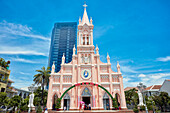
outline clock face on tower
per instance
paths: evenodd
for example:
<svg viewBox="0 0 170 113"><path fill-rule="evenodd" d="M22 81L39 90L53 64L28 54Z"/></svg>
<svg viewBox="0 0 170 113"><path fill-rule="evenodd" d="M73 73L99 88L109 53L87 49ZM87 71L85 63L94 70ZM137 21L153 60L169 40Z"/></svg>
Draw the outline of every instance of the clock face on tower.
<svg viewBox="0 0 170 113"><path fill-rule="evenodd" d="M83 71L82 69L81 75L83 79L89 79L91 77L91 73L90 70L86 69L84 69Z"/></svg>

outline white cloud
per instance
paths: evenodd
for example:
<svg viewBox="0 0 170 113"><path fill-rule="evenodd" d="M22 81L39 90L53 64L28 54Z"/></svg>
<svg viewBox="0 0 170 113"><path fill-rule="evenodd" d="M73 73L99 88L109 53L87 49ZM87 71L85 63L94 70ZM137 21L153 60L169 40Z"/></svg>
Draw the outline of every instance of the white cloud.
<svg viewBox="0 0 170 113"><path fill-rule="evenodd" d="M122 79L124 80L122 81L127 82L131 80L132 79L127 77Z"/></svg>
<svg viewBox="0 0 170 113"><path fill-rule="evenodd" d="M37 55L48 56L43 53L38 52L34 51L0 51L0 54L4 54L13 55L21 54L19 55ZM19 59L18 58L18 60L19 60ZM21 61L21 60L20 59L20 61Z"/></svg>
<svg viewBox="0 0 170 113"><path fill-rule="evenodd" d="M45 37L41 35L37 35L32 29L33 28L29 27L26 25L11 23L6 22L8 21L2 21L4 22L0 22L0 54L13 55L35 55L48 56L49 46L50 42L50 38Z"/></svg>
<svg viewBox="0 0 170 113"><path fill-rule="evenodd" d="M135 87L140 83L138 82L134 82L130 81L130 82L122 80L125 82L123 82L124 86L124 88L129 87Z"/></svg>
<svg viewBox="0 0 170 113"><path fill-rule="evenodd" d="M145 85L149 86L153 85L162 84L164 80L168 77L170 77L170 73L156 73L154 74L146 74L146 76L142 78L141 79L141 83L142 81Z"/></svg>
<svg viewBox="0 0 170 113"><path fill-rule="evenodd" d="M161 78L170 76L170 73L159 73L155 74L149 74L150 78L156 79L160 79Z"/></svg>
<svg viewBox="0 0 170 113"><path fill-rule="evenodd" d="M145 77L147 76L143 74L139 74L138 78L139 77Z"/></svg>
<svg viewBox="0 0 170 113"><path fill-rule="evenodd" d="M123 79L124 83L124 87L135 87L141 82L148 87L152 85L161 85L164 81L166 79L170 77L170 73L155 73L153 74L139 74L138 76L134 76L126 75Z"/></svg>
<svg viewBox="0 0 170 113"><path fill-rule="evenodd" d="M43 36L38 33L31 28L26 25L19 24L6 22L7 21L2 21L4 22L0 22L0 56L7 57L10 61L10 58L13 62L30 63L38 63L38 64L34 64L33 68L37 65L40 63L46 65L46 59L49 53L50 42L50 38L48 37ZM14 81L15 83L12 85L19 88L22 87L31 85L31 84L33 81L33 76L31 76L34 71L30 73L26 73L27 71L26 72L21 70L21 72L15 72L20 69L11 64L10 67L12 71L11 72L12 76L10 76L10 79ZM35 61L31 59L32 58L36 59L35 60ZM26 64L24 64L25 66L25 68L27 68ZM29 55L29 59L28 57Z"/></svg>
<svg viewBox="0 0 170 113"><path fill-rule="evenodd" d="M134 63L134 61L130 59L126 59L124 60L118 61L122 64Z"/></svg>
<svg viewBox="0 0 170 113"><path fill-rule="evenodd" d="M135 70L131 68L133 67L128 66L120 66L121 70L122 71L126 73L139 73Z"/></svg>
<svg viewBox="0 0 170 113"><path fill-rule="evenodd" d="M34 61L21 58L17 58L19 57L15 58L11 58L12 61L24 62L25 63L39 63Z"/></svg>
<svg viewBox="0 0 170 113"><path fill-rule="evenodd" d="M15 82L11 85L17 88L26 87L30 86L33 82L33 77L29 78L31 77L25 76L18 77L12 76L10 76L10 79Z"/></svg>
<svg viewBox="0 0 170 113"><path fill-rule="evenodd" d="M43 40L50 41L50 38L49 37L45 37L41 35L34 34L31 27L29 27L26 25L18 24L14 23L10 23L4 20L5 21L0 22L0 35L1 33L3 37L4 35L2 34L14 35L23 36L21 37L35 38Z"/></svg>
<svg viewBox="0 0 170 113"><path fill-rule="evenodd" d="M30 73L20 72L18 73L25 75L30 75Z"/></svg>
<svg viewBox="0 0 170 113"><path fill-rule="evenodd" d="M161 57L156 59L157 61L161 61L165 62L170 61L170 56L165 56L167 57Z"/></svg>
<svg viewBox="0 0 170 113"><path fill-rule="evenodd" d="M110 26L97 26L93 29L95 29L94 32L94 38L98 38L102 36L109 30L114 28L114 26L112 25L108 25Z"/></svg>
<svg viewBox="0 0 170 113"><path fill-rule="evenodd" d="M164 71L162 69L158 69L158 71Z"/></svg>
<svg viewBox="0 0 170 113"><path fill-rule="evenodd" d="M149 81L151 79L147 78L142 78L142 81Z"/></svg>

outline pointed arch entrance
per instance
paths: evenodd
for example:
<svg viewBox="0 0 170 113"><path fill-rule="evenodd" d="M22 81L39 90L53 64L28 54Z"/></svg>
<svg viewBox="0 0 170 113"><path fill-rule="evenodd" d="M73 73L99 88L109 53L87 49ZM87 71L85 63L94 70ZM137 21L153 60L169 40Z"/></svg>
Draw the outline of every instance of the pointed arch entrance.
<svg viewBox="0 0 170 113"><path fill-rule="evenodd" d="M68 93L66 93L64 97L64 102L63 106L64 104L63 108L63 110L65 106L67 111L68 109L69 111L70 105L70 97Z"/></svg>
<svg viewBox="0 0 170 113"><path fill-rule="evenodd" d="M89 89L90 88L85 87L81 95L82 101L85 102L85 106L86 104L85 109L86 110L88 110L88 107L87 107L90 103L91 106L92 100L92 95Z"/></svg>

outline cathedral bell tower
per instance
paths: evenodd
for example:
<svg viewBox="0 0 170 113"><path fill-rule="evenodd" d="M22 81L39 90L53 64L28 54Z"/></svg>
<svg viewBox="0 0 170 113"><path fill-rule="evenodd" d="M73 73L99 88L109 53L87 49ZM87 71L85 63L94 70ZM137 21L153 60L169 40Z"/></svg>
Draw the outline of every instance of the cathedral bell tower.
<svg viewBox="0 0 170 113"><path fill-rule="evenodd" d="M80 63L87 64L92 63L92 58L94 54L94 48L95 48L93 44L93 27L94 27L92 23L92 17L89 22L89 20L86 9L87 5L85 4L83 6L84 8L84 12L82 20L81 21L81 16L79 19L78 31L77 44L77 54L80 60L79 61L79 65Z"/></svg>

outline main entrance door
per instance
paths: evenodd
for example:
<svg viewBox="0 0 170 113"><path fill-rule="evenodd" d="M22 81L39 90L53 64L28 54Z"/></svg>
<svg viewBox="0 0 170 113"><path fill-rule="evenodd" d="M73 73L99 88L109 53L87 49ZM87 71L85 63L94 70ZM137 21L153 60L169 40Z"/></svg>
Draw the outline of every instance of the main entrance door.
<svg viewBox="0 0 170 113"><path fill-rule="evenodd" d="M83 103L84 101L86 105L89 105L90 103L90 97L82 97Z"/></svg>
<svg viewBox="0 0 170 113"><path fill-rule="evenodd" d="M91 101L91 94L88 88L86 87L83 91L81 97L82 95L82 101L85 102L85 110L87 110L91 108L91 104L92 106ZM89 107L90 104L90 108Z"/></svg>

